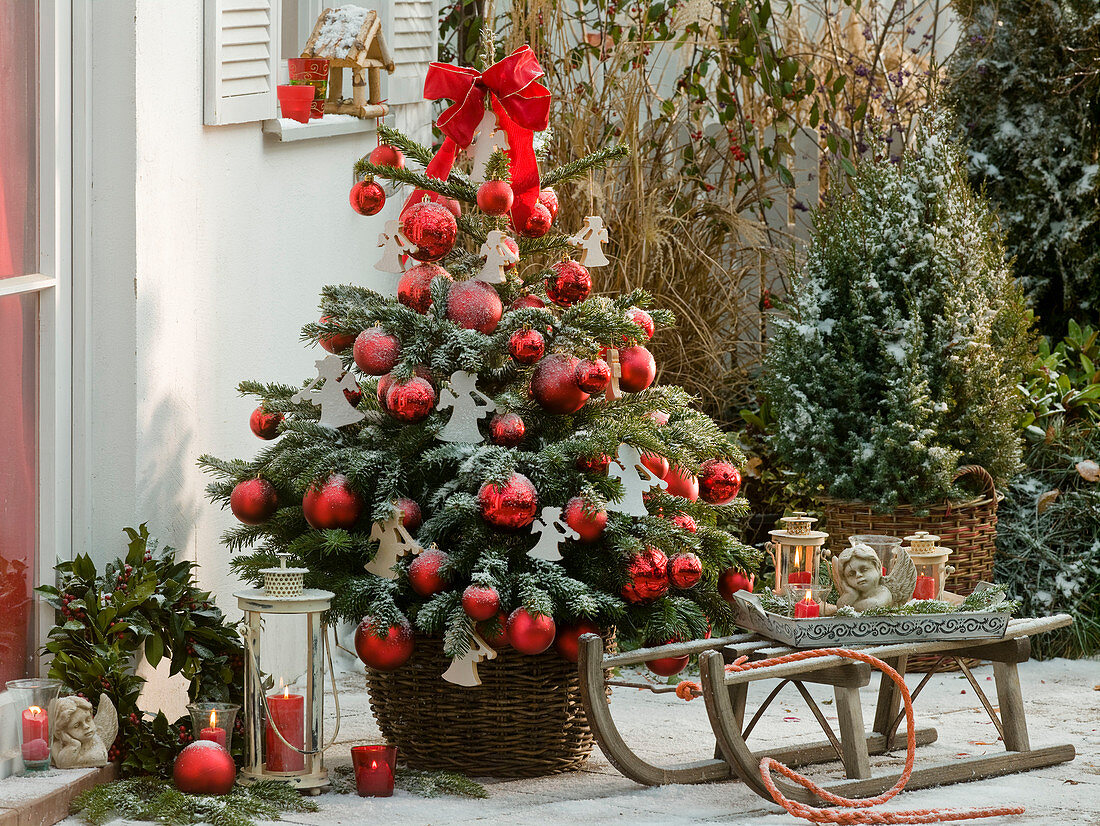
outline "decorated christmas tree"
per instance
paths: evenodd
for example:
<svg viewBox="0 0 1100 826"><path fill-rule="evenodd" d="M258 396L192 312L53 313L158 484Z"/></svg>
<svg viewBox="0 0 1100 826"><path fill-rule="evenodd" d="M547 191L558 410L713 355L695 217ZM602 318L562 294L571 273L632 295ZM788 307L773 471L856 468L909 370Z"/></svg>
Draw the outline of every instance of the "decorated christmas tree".
<svg viewBox="0 0 1100 826"><path fill-rule="evenodd" d="M438 119L443 145L435 152L384 126L379 147L357 165L351 205L365 215L379 212L388 194L379 181L412 187L399 217L381 234L378 268L395 274L397 299L351 283L323 290L320 322L305 324L302 340L322 347L315 377L301 387L245 381L239 388L260 400L251 427L271 443L250 460L200 460L218 479L208 491L245 523L225 536L237 572L252 582L284 552L310 571L306 585L335 591L334 615L361 624L356 640L359 653L373 669L399 669L412 654L416 633L440 638L452 665L441 676L460 685L478 684L477 663L505 644L532 656L556 645L562 655L575 660L579 634L612 628L645 644L695 638L730 627L731 611L721 592L758 563L757 552L737 541L730 524L742 516L738 447L676 387L655 386L656 362L645 345L657 326L674 322L670 312L650 308L644 292L600 297L591 269L607 262L602 247L610 240L597 215L564 232L555 227L555 190L627 151L613 146L540 175L534 135L548 126L549 98L533 53L526 46L483 71L434 63L424 84L426 98L454 101Z"/></svg>

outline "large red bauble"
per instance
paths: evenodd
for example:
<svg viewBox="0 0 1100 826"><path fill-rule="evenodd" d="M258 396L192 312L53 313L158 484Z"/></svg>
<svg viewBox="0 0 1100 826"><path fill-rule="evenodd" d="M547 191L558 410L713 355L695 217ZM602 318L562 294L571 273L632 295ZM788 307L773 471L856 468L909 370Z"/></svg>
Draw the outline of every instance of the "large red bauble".
<svg viewBox="0 0 1100 826"><path fill-rule="evenodd" d="M499 180L490 180L482 183L478 189L476 199L479 208L488 215L497 216L503 215L511 209L514 199L514 193L508 182Z"/></svg>
<svg viewBox="0 0 1100 826"><path fill-rule="evenodd" d="M489 646L497 650L503 649L509 645L507 633L507 616L502 612L498 612L495 621L488 620L477 623L475 627L478 633ZM495 624L496 631L492 630Z"/></svg>
<svg viewBox="0 0 1100 826"><path fill-rule="evenodd" d="M334 333L336 334L321 334L318 340L322 348L331 353L338 354L347 349L354 341L356 337L351 334ZM325 323L331 320L331 316L321 316L320 323Z"/></svg>
<svg viewBox="0 0 1100 826"><path fill-rule="evenodd" d="M514 331L509 339L508 346L510 354L515 361L521 364L528 365L533 364L543 357L545 350L545 340L540 332L530 329L523 329Z"/></svg>
<svg viewBox="0 0 1100 826"><path fill-rule="evenodd" d="M230 509L239 521L249 525L258 525L268 520L278 507L276 488L267 480L258 478L242 481L235 486L230 497Z"/></svg>
<svg viewBox="0 0 1100 826"><path fill-rule="evenodd" d="M544 615L532 615L523 608L518 608L511 613L508 619L507 630L509 643L519 652L530 655L538 654L546 650L553 643L556 632L556 626L554 621L551 617Z"/></svg>
<svg viewBox="0 0 1100 826"><path fill-rule="evenodd" d="M607 362L601 359L587 359L578 362L575 374L575 382L582 391L592 394L602 393L607 387L611 379L611 369Z"/></svg>
<svg viewBox="0 0 1100 826"><path fill-rule="evenodd" d="M368 375L379 376L386 374L395 366L400 355L400 341L381 327L372 327L362 331L355 339L353 349L354 360L359 369Z"/></svg>
<svg viewBox="0 0 1100 826"><path fill-rule="evenodd" d="M652 384L656 374L656 367L654 358L647 348L640 346L635 346L619 350L619 358L622 374L619 381L620 388L627 392L638 392L647 388Z"/></svg>
<svg viewBox="0 0 1100 826"><path fill-rule="evenodd" d="M551 267L552 274L547 277L546 290L548 298L561 307L568 308L585 300L591 292L592 286L591 276L587 268L575 261L569 260L558 262Z"/></svg>
<svg viewBox="0 0 1100 826"><path fill-rule="evenodd" d="M669 495L685 498L691 501L697 501L699 494L699 486L698 479L690 473L677 465L671 465L664 479L667 484L665 492Z"/></svg>
<svg viewBox="0 0 1100 826"><path fill-rule="evenodd" d="M490 524L499 528L517 530L531 525L537 512L538 504L538 495L534 486L526 476L514 472L510 479L503 485L492 483L484 483L478 492L478 500L482 517Z"/></svg>
<svg viewBox="0 0 1100 826"><path fill-rule="evenodd" d="M421 596L427 597L448 589L448 580L440 573L440 569L449 559L448 555L435 547L424 551L417 556L410 565L408 571L408 578L413 590Z"/></svg>
<svg viewBox="0 0 1100 826"><path fill-rule="evenodd" d="M593 457L578 456L575 461L575 467L579 470L588 473L595 473L601 475L606 475L608 469L611 461L611 457L605 454L601 454Z"/></svg>
<svg viewBox="0 0 1100 826"><path fill-rule="evenodd" d="M443 257L453 248L457 235L457 223L454 215L445 206L429 201L412 204L402 215L400 221L401 231L412 244L416 245L416 249L410 253L412 257L420 261L432 261Z"/></svg>
<svg viewBox="0 0 1100 826"><path fill-rule="evenodd" d="M734 594L741 590L752 592L754 585L754 576L750 576L734 568L729 568L719 576L718 590L722 597L728 601L732 601Z"/></svg>
<svg viewBox="0 0 1100 826"><path fill-rule="evenodd" d="M634 307L627 311L627 318L635 323L643 332L645 339L651 339L655 331L655 325L651 316L644 310Z"/></svg>
<svg viewBox="0 0 1100 826"><path fill-rule="evenodd" d="M646 666L652 671L658 675L668 677L679 673L687 666L689 659L689 655L685 655L681 657L672 656L654 659L646 661ZM676 641L670 641L666 644Z"/></svg>
<svg viewBox="0 0 1100 826"><path fill-rule="evenodd" d="M395 147L385 144L379 144L370 154L368 159L370 163L376 166L391 166L400 169L405 167L405 157L401 151Z"/></svg>
<svg viewBox="0 0 1100 826"><path fill-rule="evenodd" d="M694 518L687 514L683 513L677 513L671 520L673 524L689 532L693 533L697 533L697 524Z"/></svg>
<svg viewBox="0 0 1100 826"><path fill-rule="evenodd" d="M284 413L266 413L262 407L257 407L250 416L250 428L257 437L266 440L272 440L278 436L278 426L284 421Z"/></svg>
<svg viewBox="0 0 1100 826"><path fill-rule="evenodd" d="M729 503L738 495L741 485L741 474L737 467L727 461L715 459L705 461L702 465L699 476L699 483L700 497L706 502L713 505L721 505Z"/></svg>
<svg viewBox="0 0 1100 826"><path fill-rule="evenodd" d="M520 229L520 234L529 237L536 238L545 235L550 229L553 223L553 217L548 208L544 205L536 202L533 206L524 228Z"/></svg>
<svg viewBox="0 0 1100 826"><path fill-rule="evenodd" d="M508 447L515 447L522 443L525 436L525 424L522 418L516 413L507 413L503 414L495 414L490 422L490 440L495 444Z"/></svg>
<svg viewBox="0 0 1100 826"><path fill-rule="evenodd" d="M669 463L666 458L652 453L642 453L641 464L658 478L663 479L668 472L669 468Z"/></svg>
<svg viewBox="0 0 1100 826"><path fill-rule="evenodd" d="M459 202L434 191L416 188L408 198L405 203L408 205L422 202L426 196L432 202L441 205L451 212L456 219L461 216L462 212Z"/></svg>
<svg viewBox="0 0 1100 826"><path fill-rule="evenodd" d="M633 556L628 568L629 581L622 589L622 597L633 603L648 602L665 595L669 589L667 573L668 559L660 549L650 546L642 552Z"/></svg>
<svg viewBox="0 0 1100 826"><path fill-rule="evenodd" d="M509 307L509 311L513 311L526 308L542 308L546 307L546 303L542 299L537 296L531 295L522 295L514 300Z"/></svg>
<svg viewBox="0 0 1100 826"><path fill-rule="evenodd" d="M559 200L555 190L551 188L546 188L539 191L537 202L547 208L552 220L556 220L559 209Z"/></svg>
<svg viewBox="0 0 1100 826"><path fill-rule="evenodd" d="M562 657L572 662L577 663L579 656L579 637L585 633L600 634L600 629L588 620L580 620L575 623L562 626L558 629L554 642L554 647Z"/></svg>
<svg viewBox="0 0 1100 826"><path fill-rule="evenodd" d="M177 789L182 793L218 796L228 794L234 787L237 769L232 757L225 747L211 740L198 740L186 746L177 756L173 765L173 780Z"/></svg>
<svg viewBox="0 0 1100 826"><path fill-rule="evenodd" d="M349 200L352 207L359 214L368 216L377 214L385 206L386 197L383 189L377 182L364 180L354 184L349 193Z"/></svg>
<svg viewBox="0 0 1100 826"><path fill-rule="evenodd" d="M494 333L503 314L503 305L498 293L493 286L482 281L468 280L456 283L451 287L448 296L446 310L446 317L457 325L466 329L473 329L485 334Z"/></svg>
<svg viewBox="0 0 1100 826"><path fill-rule="evenodd" d="M433 304L430 287L431 281L437 277L442 277L449 281L453 281L452 276L442 267L435 263L425 262L417 265L404 272L398 282L397 295L399 302L424 315Z"/></svg>
<svg viewBox="0 0 1100 826"><path fill-rule="evenodd" d="M402 520L402 526L409 532L414 535L422 523L422 516L421 509L418 503L410 498L406 497L402 497L394 501L394 505L401 514Z"/></svg>
<svg viewBox="0 0 1100 826"><path fill-rule="evenodd" d="M303 498L303 513L308 523L315 529L351 529L355 524L364 509L364 501L360 495L350 488L348 480L343 474L333 474L321 484L314 483L306 492Z"/></svg>
<svg viewBox="0 0 1100 826"><path fill-rule="evenodd" d="M434 410L436 403L436 392L426 379L416 376L403 384L393 383L386 392L385 406L388 413L400 421L407 423L416 423L422 421Z"/></svg>
<svg viewBox="0 0 1100 826"><path fill-rule="evenodd" d="M602 535L607 524L608 518L607 510L599 509L592 511L587 509L584 499L580 497L574 497L567 502L564 513L567 525L575 531L582 542L594 542Z"/></svg>
<svg viewBox="0 0 1100 826"><path fill-rule="evenodd" d="M702 562L697 555L691 552L686 552L672 556L668 563L667 573L671 584L680 589L690 589L699 583L703 574Z"/></svg>
<svg viewBox="0 0 1100 826"><path fill-rule="evenodd" d="M535 400L545 409L552 413L563 414L572 414L579 410L589 398L589 394L581 390L575 382L576 368L579 360L574 356L562 353L555 353L546 357L539 362L532 375L531 388Z"/></svg>
<svg viewBox="0 0 1100 826"><path fill-rule="evenodd" d="M462 597L462 604L464 612L472 619L476 621L485 621L495 616L500 611L500 598L496 589L490 586L472 584L464 590Z"/></svg>
<svg viewBox="0 0 1100 826"><path fill-rule="evenodd" d="M356 628L354 639L356 654L370 668L381 671L392 671L404 665L412 655L414 648L414 633L407 620L385 629L383 633L379 623L374 617L366 616Z"/></svg>

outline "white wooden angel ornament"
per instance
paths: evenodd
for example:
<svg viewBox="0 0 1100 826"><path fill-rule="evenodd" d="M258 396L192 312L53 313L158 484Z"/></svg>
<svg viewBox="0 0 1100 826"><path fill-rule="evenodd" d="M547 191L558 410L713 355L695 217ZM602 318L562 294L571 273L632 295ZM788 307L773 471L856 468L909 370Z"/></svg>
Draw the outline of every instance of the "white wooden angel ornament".
<svg viewBox="0 0 1100 826"><path fill-rule="evenodd" d="M605 354L605 359L609 366L611 371L611 378L605 391L605 398L610 401L618 399L622 397L623 393L620 386L620 380L622 376L622 370L618 350L610 347Z"/></svg>
<svg viewBox="0 0 1100 826"><path fill-rule="evenodd" d="M609 239L608 231L604 224L601 216L586 216L583 229L567 239L574 246L580 248L579 263L586 267L606 266L610 263L604 254L602 244L607 243Z"/></svg>
<svg viewBox="0 0 1100 826"><path fill-rule="evenodd" d="M890 575L883 575L881 559L869 545L856 544L832 558L831 574L839 593L836 608L849 606L860 613L879 608L901 607L913 597L917 576L915 565L904 549L899 549ZM827 607L826 613L832 613Z"/></svg>
<svg viewBox="0 0 1100 826"><path fill-rule="evenodd" d="M496 115L492 110L487 108L481 121L475 131L474 141L467 150L473 159L469 179L471 183L478 184L486 181L486 172L488 164L493 154L497 151L504 151L510 148L506 133L498 127Z"/></svg>
<svg viewBox="0 0 1100 826"><path fill-rule="evenodd" d="M383 232L378 235L378 245L382 252L382 256L375 265L376 270L391 273L403 273L403 269L400 258L418 249L400 230L400 222L396 220L390 220L385 223Z"/></svg>
<svg viewBox="0 0 1100 826"><path fill-rule="evenodd" d="M455 371L451 376L447 387L440 392L436 409L441 411L451 408L452 414L447 424L437 435L438 440L450 442L458 442L474 444L482 442L483 438L478 428L478 421L496 411L495 403L487 396L476 389L477 375L463 371Z"/></svg>
<svg viewBox="0 0 1100 826"><path fill-rule="evenodd" d="M562 508L548 506L543 508L540 516L533 521L531 532L539 537L539 541L526 553L529 557L553 562L561 560L562 556L559 550L560 543L567 539L579 539L579 534L567 524L562 517Z"/></svg>
<svg viewBox="0 0 1100 826"><path fill-rule="evenodd" d="M320 424L334 429L361 421L366 415L351 405L344 391L358 392L360 388L352 375L345 372L343 364L339 356L332 354L314 362L319 375L312 382L291 397L291 401L298 403L309 400L313 405L321 408Z"/></svg>
<svg viewBox="0 0 1100 826"><path fill-rule="evenodd" d="M517 252L502 242L506 235L502 230L491 230L487 235L486 241L481 247L479 252L486 260L484 265L474 279L492 284L504 283L506 279L505 268L518 262L520 257Z"/></svg>
<svg viewBox="0 0 1100 826"><path fill-rule="evenodd" d="M494 659L498 653L475 631L471 630L472 640L471 649L463 656L452 660L450 666L442 675L443 679L454 684L468 687L479 686L481 682L477 667L480 662L487 659Z"/></svg>
<svg viewBox="0 0 1100 826"><path fill-rule="evenodd" d="M636 448L624 443L618 449L615 462L609 463L608 476L619 480L624 488L622 500L608 504L608 509L631 516L644 516L648 515L642 495L655 488L663 490L667 487L667 482L659 478L641 463L641 452Z"/></svg>
<svg viewBox="0 0 1100 826"><path fill-rule="evenodd" d="M398 508L388 520L373 523L369 539L380 543L374 557L364 565L365 571L384 578L396 581L398 575L393 569L400 558L410 554L417 555L424 550L403 526L403 514Z"/></svg>

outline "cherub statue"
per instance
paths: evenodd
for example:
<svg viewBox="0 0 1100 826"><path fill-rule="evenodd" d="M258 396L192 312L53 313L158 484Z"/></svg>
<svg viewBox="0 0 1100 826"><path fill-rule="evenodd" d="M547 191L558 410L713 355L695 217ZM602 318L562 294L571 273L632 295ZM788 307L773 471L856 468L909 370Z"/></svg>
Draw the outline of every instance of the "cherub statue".
<svg viewBox="0 0 1100 826"><path fill-rule="evenodd" d="M97 713L93 718L91 702L81 697L72 696L60 698L52 702L49 713L53 723L52 761L55 767L60 769L101 767L108 763L108 751L114 742L118 731L117 711L106 694L101 694Z"/></svg>
<svg viewBox="0 0 1100 826"><path fill-rule="evenodd" d="M910 557L903 551L898 553L892 572L889 576L883 574L881 560L869 545L856 544L832 559L832 578L839 592L837 608L850 606L857 611L863 612L877 608L900 607L912 598L916 582L916 569Z"/></svg>

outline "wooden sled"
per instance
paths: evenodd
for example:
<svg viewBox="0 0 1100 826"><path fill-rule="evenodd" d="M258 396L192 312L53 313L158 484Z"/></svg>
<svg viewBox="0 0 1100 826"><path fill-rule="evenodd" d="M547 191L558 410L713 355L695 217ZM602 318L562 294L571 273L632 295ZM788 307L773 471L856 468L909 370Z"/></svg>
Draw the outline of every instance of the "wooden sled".
<svg viewBox="0 0 1100 826"><path fill-rule="evenodd" d="M611 764L624 775L644 785L687 784L739 778L765 799L772 800L759 775L760 758L770 756L792 767L841 760L847 780L824 785L829 791L848 797L868 797L894 786L899 774L872 777L868 757L906 746L900 692L884 674L880 680L873 731L868 735L864 729L859 689L869 683L872 669L866 664L831 656L727 674L724 665L743 655L759 661L794 651L753 633L716 639L699 640L605 656L599 635L582 635L578 665L582 700L597 743ZM1071 624L1068 614L1046 618L1012 620L1002 641L900 643L860 648L904 673L907 656L932 654L958 662L1005 743L1006 753L961 759L914 770L906 788L918 788L998 776L1069 761L1076 756L1072 744L1030 749L1016 665L1030 658L1030 636ZM716 740L715 758L664 767L644 761L625 743L612 718L606 694L607 685L649 689L657 693L674 692L674 687L606 680L607 669L640 664L653 658L699 654L702 692ZM825 732L828 740L789 749L754 751L745 742L763 712L787 683L794 684ZM962 657L992 660L1000 712L999 716L965 663ZM839 732L835 734L805 686L809 682L834 686ZM749 684L768 678L780 678L781 682L763 701L746 727L745 720ZM777 778L776 783L788 798L809 803L821 802L807 790ZM917 746L937 740L936 729L924 728L916 731ZM933 668L910 694L914 701L935 672Z"/></svg>

